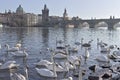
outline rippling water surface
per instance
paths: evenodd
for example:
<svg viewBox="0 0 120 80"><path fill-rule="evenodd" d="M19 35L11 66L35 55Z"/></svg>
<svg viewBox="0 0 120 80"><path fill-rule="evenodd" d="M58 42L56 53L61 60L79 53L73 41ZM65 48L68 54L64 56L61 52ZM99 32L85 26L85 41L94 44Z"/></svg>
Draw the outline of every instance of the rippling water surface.
<svg viewBox="0 0 120 80"><path fill-rule="evenodd" d="M34 69L34 63L42 59L50 59L50 54L46 51L48 47L51 48L55 48L56 46L56 40L62 40L67 44L74 45L72 46L76 45L73 43L78 42L80 42L81 38L84 38L84 42L88 42L89 40L93 40L92 45L92 50L90 52L90 60L92 60L98 53L99 55L99 51L97 51L97 38L98 38L103 41L109 44L110 45L114 44L120 46L120 30L118 29L114 30L102 29L96 29L74 28L53 28L49 27L49 28L38 27L22 28L17 28L14 27L10 28L0 28L0 44L2 45L1 54L1 55L5 53L4 50L4 46L6 43L10 45L10 47L14 46L17 42L21 41L22 47L26 47L27 49L28 54L29 54L27 62L30 68L29 69L29 74L30 80L42 80L36 73ZM11 58L14 59L21 64L21 67L22 67L22 59L20 58L15 59L16 58ZM77 53L78 54L82 54L82 50L81 52ZM21 70L21 72L24 73L22 70L21 68Z"/></svg>

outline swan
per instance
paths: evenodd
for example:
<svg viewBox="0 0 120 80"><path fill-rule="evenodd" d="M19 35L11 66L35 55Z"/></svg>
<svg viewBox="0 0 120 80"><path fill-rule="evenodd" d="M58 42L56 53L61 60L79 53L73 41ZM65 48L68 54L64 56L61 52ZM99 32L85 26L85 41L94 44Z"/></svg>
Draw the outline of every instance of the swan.
<svg viewBox="0 0 120 80"><path fill-rule="evenodd" d="M41 66L52 65L52 62L51 62L47 60L42 60L37 63L34 64L37 66Z"/></svg>
<svg viewBox="0 0 120 80"><path fill-rule="evenodd" d="M120 51L118 50L114 50L116 51L110 52L112 53L107 56L111 59L120 59Z"/></svg>
<svg viewBox="0 0 120 80"><path fill-rule="evenodd" d="M12 55L13 53L13 56L20 57L24 57L28 56L28 53L24 50L22 51L11 52Z"/></svg>
<svg viewBox="0 0 120 80"><path fill-rule="evenodd" d="M102 41L100 42L99 38L97 38L97 45L101 45Z"/></svg>
<svg viewBox="0 0 120 80"><path fill-rule="evenodd" d="M109 48L112 49L117 48L117 45L110 45Z"/></svg>
<svg viewBox="0 0 120 80"><path fill-rule="evenodd" d="M39 74L44 77L51 78L56 78L57 76L57 74L52 71L48 69L44 68L38 69L40 68L35 68L38 74Z"/></svg>
<svg viewBox="0 0 120 80"><path fill-rule="evenodd" d="M54 59L54 52L52 52L51 55L51 62L47 60L41 60L40 62L36 63L36 67L45 67L50 70L54 70L55 67L56 72L63 72L65 69L61 66L60 65L55 63L53 57ZM49 50L48 48L49 52L51 51ZM54 67L54 68L53 69L53 67Z"/></svg>
<svg viewBox="0 0 120 80"><path fill-rule="evenodd" d="M8 44L5 44L5 47L7 47L7 51L10 52L14 52L19 50L19 47L14 47L10 48Z"/></svg>
<svg viewBox="0 0 120 80"><path fill-rule="evenodd" d="M78 47L72 46L74 47L70 47L67 49L71 52L78 52Z"/></svg>
<svg viewBox="0 0 120 80"><path fill-rule="evenodd" d="M7 69L16 68L20 65L16 64L16 61L8 61L6 62L0 66L0 69Z"/></svg>
<svg viewBox="0 0 120 80"><path fill-rule="evenodd" d="M53 56L54 53L52 51L51 59L53 66L52 67L53 71L50 70L46 68L40 68L42 69L36 68L35 68L38 74L44 77L51 78L57 78L57 75L54 61Z"/></svg>
<svg viewBox="0 0 120 80"><path fill-rule="evenodd" d="M56 55L58 53L67 54L65 50L60 50L56 49L55 51Z"/></svg>
<svg viewBox="0 0 120 80"><path fill-rule="evenodd" d="M111 51L110 50L110 48L106 47L101 47L101 51L102 53L107 52Z"/></svg>
<svg viewBox="0 0 120 80"><path fill-rule="evenodd" d="M53 66L55 67L57 73L58 72L62 72L67 71L60 65L55 63L54 66L53 63L46 60L41 60L40 62L36 63L35 62L36 67L43 68L43 67L49 69L49 70L53 70Z"/></svg>
<svg viewBox="0 0 120 80"><path fill-rule="evenodd" d="M79 46L81 43L79 42L75 42L74 44Z"/></svg>
<svg viewBox="0 0 120 80"><path fill-rule="evenodd" d="M73 64L78 65L80 64L79 61L82 60L78 58L80 57L74 56L69 56L68 59L69 62Z"/></svg>
<svg viewBox="0 0 120 80"><path fill-rule="evenodd" d="M0 63L0 67L2 64L3 63Z"/></svg>
<svg viewBox="0 0 120 80"><path fill-rule="evenodd" d="M54 55L54 58L59 59L63 59L67 58L67 55L66 55L62 53L58 53Z"/></svg>
<svg viewBox="0 0 120 80"><path fill-rule="evenodd" d="M109 62L109 60L106 56L102 55L98 56L97 55L96 60L99 62Z"/></svg>
<svg viewBox="0 0 120 80"><path fill-rule="evenodd" d="M56 41L56 49L65 49L65 46L62 40L58 40L60 41Z"/></svg>
<svg viewBox="0 0 120 80"><path fill-rule="evenodd" d="M68 61L73 64L76 59L77 61L78 57L74 56L68 56Z"/></svg>
<svg viewBox="0 0 120 80"><path fill-rule="evenodd" d="M83 43L84 38L81 38L81 46Z"/></svg>
<svg viewBox="0 0 120 80"><path fill-rule="evenodd" d="M26 80L26 79L22 74L18 73L12 73L11 78L11 80Z"/></svg>
<svg viewBox="0 0 120 80"><path fill-rule="evenodd" d="M97 38L97 47L99 44L100 47L104 47L108 45L108 44L103 42L102 40L100 41L99 42L99 38Z"/></svg>
<svg viewBox="0 0 120 80"><path fill-rule="evenodd" d="M75 66L69 62L68 61L66 62L60 62L60 65L64 68L69 68L67 69L71 70L75 69Z"/></svg>
<svg viewBox="0 0 120 80"><path fill-rule="evenodd" d="M120 56L120 51L118 47L118 50L113 52L113 55Z"/></svg>
<svg viewBox="0 0 120 80"><path fill-rule="evenodd" d="M84 57L85 59L85 64L86 62L86 61L89 57L90 55L88 49L89 48L85 48L85 53Z"/></svg>

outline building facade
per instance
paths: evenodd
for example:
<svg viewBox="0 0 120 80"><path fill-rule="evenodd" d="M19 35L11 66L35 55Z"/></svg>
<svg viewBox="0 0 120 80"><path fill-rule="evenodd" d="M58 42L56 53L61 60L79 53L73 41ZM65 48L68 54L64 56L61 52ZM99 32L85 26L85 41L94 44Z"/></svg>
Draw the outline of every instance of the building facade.
<svg viewBox="0 0 120 80"><path fill-rule="evenodd" d="M36 26L36 25L38 22L38 15L31 13L26 13L24 16L26 25L24 26Z"/></svg>

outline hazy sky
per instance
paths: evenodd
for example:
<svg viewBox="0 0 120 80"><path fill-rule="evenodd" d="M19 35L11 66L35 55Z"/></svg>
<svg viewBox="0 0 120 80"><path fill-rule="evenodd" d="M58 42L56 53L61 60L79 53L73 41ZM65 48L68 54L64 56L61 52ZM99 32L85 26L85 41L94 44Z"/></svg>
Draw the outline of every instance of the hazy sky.
<svg viewBox="0 0 120 80"><path fill-rule="evenodd" d="M109 18L109 16L114 16L118 18L120 17L120 0L1 0L0 5L0 12L4 12L5 10L6 8L6 10L10 9L11 11L15 11L19 4L21 4L25 11L26 12L34 13L39 14L43 13L41 11L43 8L44 4L46 4L50 11L50 15L53 15L62 16L63 13L65 8L67 9L68 15L68 16L72 17L75 16L79 16L80 18L84 18L84 19L93 17L94 19L94 17L99 18Z"/></svg>

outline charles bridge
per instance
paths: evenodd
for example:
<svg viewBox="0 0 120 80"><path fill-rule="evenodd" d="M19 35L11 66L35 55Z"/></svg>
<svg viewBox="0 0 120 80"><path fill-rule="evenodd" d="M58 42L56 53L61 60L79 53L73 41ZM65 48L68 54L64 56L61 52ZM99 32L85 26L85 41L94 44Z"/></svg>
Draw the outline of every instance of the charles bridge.
<svg viewBox="0 0 120 80"><path fill-rule="evenodd" d="M60 22L61 24L65 26L66 25L71 24L69 25L74 25L74 27L77 27L84 23L87 23L88 24L90 28L95 28L97 24L102 23L100 22L105 22L103 23L107 24L108 29L113 29L117 23L118 24L120 22L120 18L115 18L117 19L111 18L109 19L86 19L72 20L67 20Z"/></svg>

